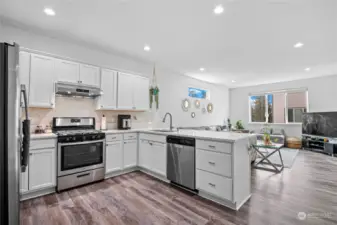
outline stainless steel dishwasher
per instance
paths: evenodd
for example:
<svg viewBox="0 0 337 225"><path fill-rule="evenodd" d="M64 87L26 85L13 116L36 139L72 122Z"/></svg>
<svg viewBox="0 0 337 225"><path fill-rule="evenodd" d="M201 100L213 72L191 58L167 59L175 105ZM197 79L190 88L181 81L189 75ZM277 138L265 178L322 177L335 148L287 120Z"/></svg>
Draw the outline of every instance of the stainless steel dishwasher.
<svg viewBox="0 0 337 225"><path fill-rule="evenodd" d="M174 136L167 136L167 178L173 183L178 185L189 189L195 191L195 139L186 137Z"/></svg>

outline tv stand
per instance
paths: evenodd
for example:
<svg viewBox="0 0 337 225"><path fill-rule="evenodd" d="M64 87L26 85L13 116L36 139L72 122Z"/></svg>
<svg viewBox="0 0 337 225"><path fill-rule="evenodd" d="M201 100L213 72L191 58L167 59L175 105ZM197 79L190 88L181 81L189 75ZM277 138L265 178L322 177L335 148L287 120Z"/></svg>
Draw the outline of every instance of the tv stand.
<svg viewBox="0 0 337 225"><path fill-rule="evenodd" d="M330 138L324 137L314 136L306 135L302 135L302 143L303 149L309 150L312 151L319 152L331 155L333 156L337 154L337 142L334 140Z"/></svg>

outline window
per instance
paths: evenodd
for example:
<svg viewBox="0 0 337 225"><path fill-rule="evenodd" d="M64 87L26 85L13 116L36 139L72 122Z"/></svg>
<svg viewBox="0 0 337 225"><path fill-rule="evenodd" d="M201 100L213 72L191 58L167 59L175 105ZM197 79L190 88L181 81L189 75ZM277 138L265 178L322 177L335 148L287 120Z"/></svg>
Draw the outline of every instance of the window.
<svg viewBox="0 0 337 225"><path fill-rule="evenodd" d="M250 96L251 117L251 122L265 122L266 120L266 110L265 97L264 95L262 96Z"/></svg>
<svg viewBox="0 0 337 225"><path fill-rule="evenodd" d="M209 91L207 90L197 88L193 88L189 87L188 90L188 96L194 98L205 99L209 99Z"/></svg>
<svg viewBox="0 0 337 225"><path fill-rule="evenodd" d="M273 92L249 96L250 112L250 122L277 123L301 123L303 113L307 112L307 90L293 90L291 91L283 91Z"/></svg>

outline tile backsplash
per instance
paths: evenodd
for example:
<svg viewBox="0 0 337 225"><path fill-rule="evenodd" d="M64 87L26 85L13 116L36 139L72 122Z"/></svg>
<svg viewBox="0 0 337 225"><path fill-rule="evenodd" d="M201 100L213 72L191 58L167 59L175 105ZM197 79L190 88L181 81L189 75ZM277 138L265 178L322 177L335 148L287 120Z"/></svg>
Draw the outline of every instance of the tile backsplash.
<svg viewBox="0 0 337 225"><path fill-rule="evenodd" d="M34 132L37 126L41 125L44 129L46 125L52 125L52 121L53 117L95 117L96 121L96 129L100 129L101 116L105 115L108 129L117 129L117 114L130 114L132 118L132 128L148 128L151 124L151 112L141 112L119 111L114 111L96 110L96 100L94 99L78 97L56 97L56 105L54 109L34 108L29 108L29 116L31 120L31 132Z"/></svg>

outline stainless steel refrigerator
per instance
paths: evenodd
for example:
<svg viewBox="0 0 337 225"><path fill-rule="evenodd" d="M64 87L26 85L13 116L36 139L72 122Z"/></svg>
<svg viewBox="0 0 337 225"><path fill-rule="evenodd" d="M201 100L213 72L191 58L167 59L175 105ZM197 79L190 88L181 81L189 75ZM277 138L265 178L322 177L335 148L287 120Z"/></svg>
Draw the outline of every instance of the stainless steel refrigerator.
<svg viewBox="0 0 337 225"><path fill-rule="evenodd" d="M0 43L0 225L19 225L20 217L20 171L25 172L28 163L29 139L29 128L30 122L28 118L26 89L24 85L20 85L19 74L19 46L15 44ZM22 110L24 114L24 119L20 119ZM24 103L22 107L20 104L22 99Z"/></svg>

